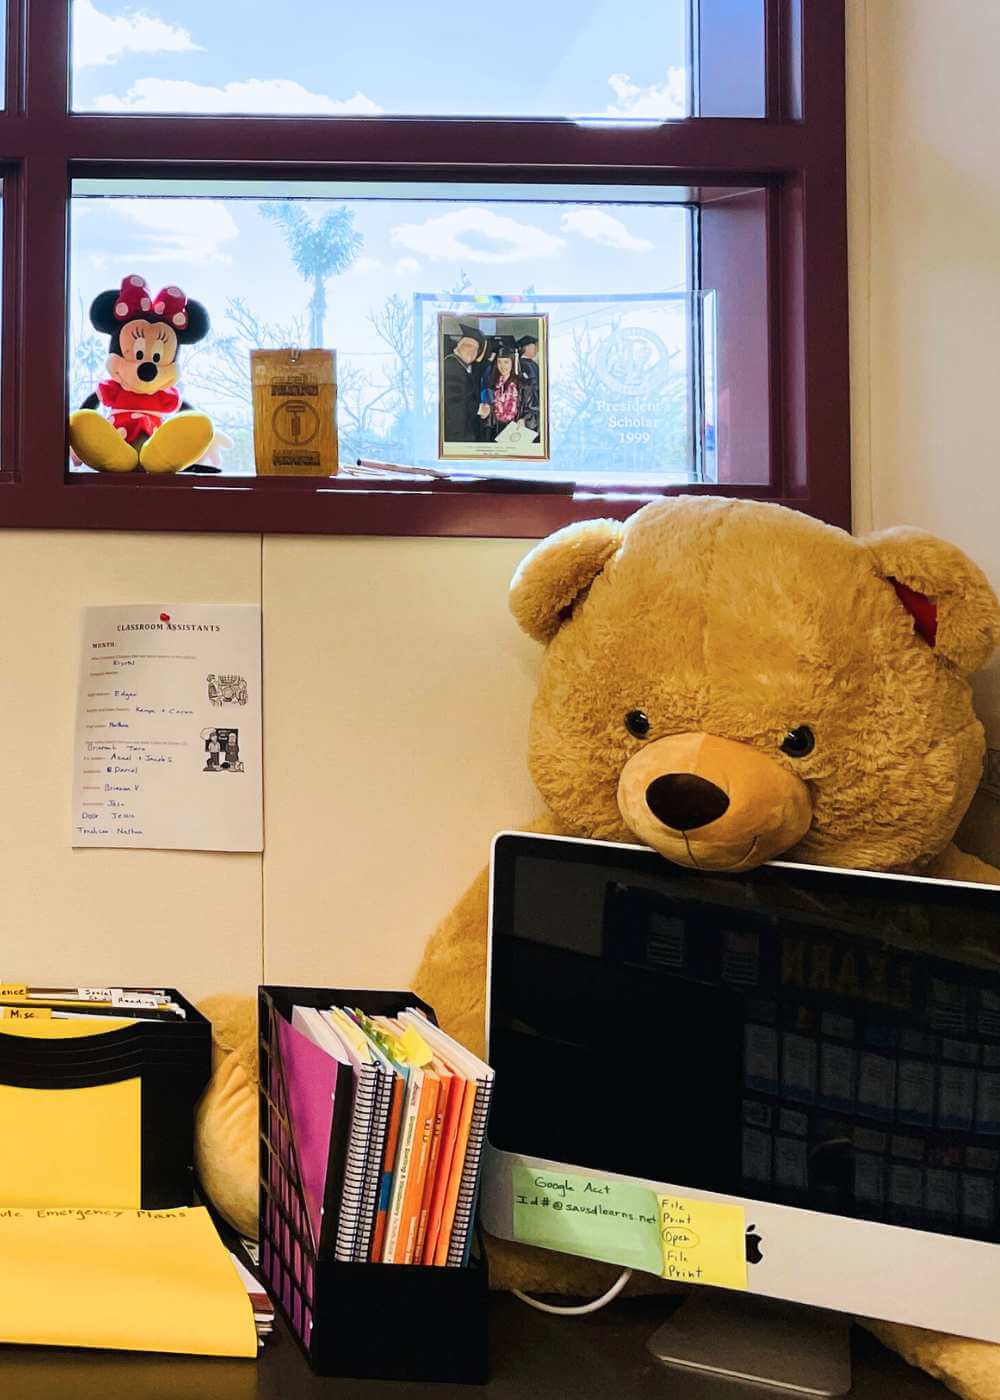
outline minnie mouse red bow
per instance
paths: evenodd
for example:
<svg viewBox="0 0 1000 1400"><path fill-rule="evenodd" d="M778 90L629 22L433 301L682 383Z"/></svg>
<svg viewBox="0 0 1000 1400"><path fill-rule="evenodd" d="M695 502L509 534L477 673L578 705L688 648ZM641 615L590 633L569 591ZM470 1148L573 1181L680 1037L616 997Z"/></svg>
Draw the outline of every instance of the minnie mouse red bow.
<svg viewBox="0 0 1000 1400"><path fill-rule="evenodd" d="M115 318L122 321L149 313L178 329L182 329L187 325L188 317L186 310L187 296L178 286L170 285L163 288L153 298L144 278L134 274L124 277L114 309Z"/></svg>

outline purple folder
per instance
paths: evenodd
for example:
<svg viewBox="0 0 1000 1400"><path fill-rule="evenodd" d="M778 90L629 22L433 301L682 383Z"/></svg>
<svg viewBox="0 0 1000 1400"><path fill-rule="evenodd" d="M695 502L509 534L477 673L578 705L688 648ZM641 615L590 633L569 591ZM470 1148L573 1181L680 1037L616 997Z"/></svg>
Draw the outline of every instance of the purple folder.
<svg viewBox="0 0 1000 1400"><path fill-rule="evenodd" d="M305 1199L311 1222L314 1242L320 1239L323 1206L331 1147L331 1133L334 1115L338 1076L342 1070L341 1064L280 1016L276 1016L279 1048L285 1083L289 1116Z"/></svg>

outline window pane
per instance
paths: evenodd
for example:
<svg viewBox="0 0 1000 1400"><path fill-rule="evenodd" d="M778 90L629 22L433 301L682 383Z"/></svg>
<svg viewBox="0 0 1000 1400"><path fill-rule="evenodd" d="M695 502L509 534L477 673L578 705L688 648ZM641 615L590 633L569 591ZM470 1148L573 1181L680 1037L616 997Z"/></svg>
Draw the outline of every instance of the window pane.
<svg viewBox="0 0 1000 1400"><path fill-rule="evenodd" d="M698 90L694 113L707 117L764 117L765 111L765 0L697 0L695 48L697 52ZM793 17L801 0L793 0L788 14Z"/></svg>
<svg viewBox="0 0 1000 1400"><path fill-rule="evenodd" d="M715 298L694 286L694 210L670 189L518 186L310 185L125 183L77 181L72 202L70 408L79 407L107 374L108 340L91 327L87 313L94 298L135 272L146 279L152 292L172 283L207 307L213 325L206 339L181 349L178 359L185 400L208 413L225 440L216 461L228 474L254 472L249 352L257 347L326 346L337 350L340 457L342 467L361 459L440 467L438 317L450 333L474 318L487 338L525 329L502 318L547 318L550 451L530 468L558 477L684 481L714 478L716 371L704 353L714 354Z"/></svg>
<svg viewBox="0 0 1000 1400"><path fill-rule="evenodd" d="M73 0L73 109L112 112L575 117L626 122L682 117L690 111L688 80L692 31L687 0L550 0L527 7L474 5L465 0L384 0L377 4L331 4L329 0L295 0L292 19L272 0L92 0Z"/></svg>

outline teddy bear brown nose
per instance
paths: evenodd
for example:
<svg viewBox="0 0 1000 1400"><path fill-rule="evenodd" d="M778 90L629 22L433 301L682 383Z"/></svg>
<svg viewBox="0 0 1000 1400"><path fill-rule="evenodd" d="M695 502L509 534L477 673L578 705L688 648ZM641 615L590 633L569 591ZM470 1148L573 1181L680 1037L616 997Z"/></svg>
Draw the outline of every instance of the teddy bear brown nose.
<svg viewBox="0 0 1000 1400"><path fill-rule="evenodd" d="M730 804L728 795L715 784L694 774L681 772L661 775L648 785L645 792L646 803L654 815L665 825L681 831L693 830L713 822L726 812Z"/></svg>
<svg viewBox="0 0 1000 1400"><path fill-rule="evenodd" d="M151 362L146 362L139 365L136 372L139 379L145 382L150 382L156 378L158 371L157 366Z"/></svg>

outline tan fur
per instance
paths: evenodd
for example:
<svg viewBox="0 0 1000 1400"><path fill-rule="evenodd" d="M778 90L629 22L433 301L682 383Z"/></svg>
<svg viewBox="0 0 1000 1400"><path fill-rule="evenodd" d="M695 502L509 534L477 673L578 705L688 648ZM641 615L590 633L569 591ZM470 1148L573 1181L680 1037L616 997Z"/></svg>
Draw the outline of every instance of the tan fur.
<svg viewBox="0 0 1000 1400"><path fill-rule="evenodd" d="M985 736L973 712L967 672L984 662L1000 636L1000 608L983 575L956 548L916 531L895 530L861 540L782 507L724 499L683 497L650 504L627 522L595 521L569 527L541 543L525 558L512 583L511 608L522 629L547 645L531 726L528 761L549 813L532 829L615 840L643 839L661 849L685 849L642 808L634 784L618 804L621 775L635 755L650 752L637 766L647 782L661 756L671 771L694 772L711 752L711 777L741 810L699 831L698 850L716 840L721 867L725 839L772 820L775 792L808 793L812 820L789 819L790 858L843 867L908 871L1000 884L1000 872L949 845L981 776ZM483 1046L488 875L483 871L432 935L413 988L434 1006L443 1025L478 1052ZM970 1397L1000 1396L982 1377L1000 1375L1000 1350L932 1335L878 1323L878 1335ZM494 1286L598 1292L615 1270L492 1241L491 1266ZM925 643L889 581L894 578L935 601L938 611L937 646ZM814 752L796 760L780 748L786 732L804 724L816 734ZM640 740L627 731L623 716L635 709L649 715L650 733ZM655 747L665 736L683 736L686 742Z"/></svg>
<svg viewBox="0 0 1000 1400"><path fill-rule="evenodd" d="M244 1236L257 1237L258 1119L258 1071L255 999L220 994L203 1000L198 1008L212 1023L212 1077L197 1107L195 1125L195 1164L200 1184L220 1213Z"/></svg>
<svg viewBox="0 0 1000 1400"><path fill-rule="evenodd" d="M897 1351L910 1365L921 1368L953 1390L965 1400L1000 1400L1000 1349L995 1344L947 1335L915 1327L861 1319L863 1325L885 1344Z"/></svg>

